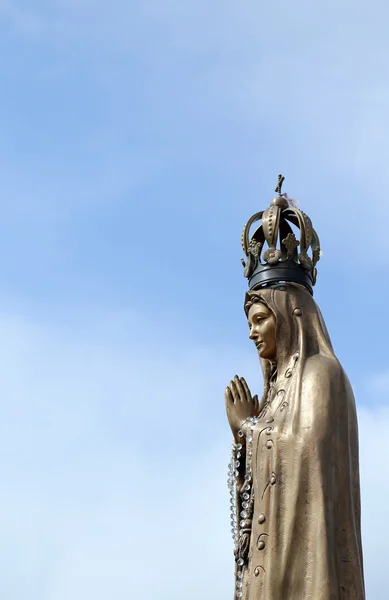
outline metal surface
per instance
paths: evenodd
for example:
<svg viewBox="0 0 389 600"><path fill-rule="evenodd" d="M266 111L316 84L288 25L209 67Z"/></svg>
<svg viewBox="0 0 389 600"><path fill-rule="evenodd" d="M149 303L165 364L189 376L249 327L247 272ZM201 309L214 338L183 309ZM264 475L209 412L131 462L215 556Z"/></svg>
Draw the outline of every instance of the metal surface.
<svg viewBox="0 0 389 600"><path fill-rule="evenodd" d="M336 357L322 316L309 291L309 286L293 282L278 284L246 293L245 305L251 339L255 344L263 371L264 391L260 400L251 393L244 378L235 376L224 393L227 415L235 443L230 468L229 483L233 511L232 528L235 545L236 577L234 598L245 600L365 600L360 522L360 496L357 418L353 393L345 372ZM263 270L253 270L249 278L255 287L259 283L285 279L286 262L274 257L274 263L261 281ZM302 215L300 248L304 253L317 235ZM272 221L277 226L278 215L264 212L265 225L256 239L273 241L274 230L268 225ZM296 258L296 241L291 235L283 245L283 255ZM311 282L314 271L302 268ZM248 247L248 232L244 232L244 247ZM252 252L252 260L258 261L258 253ZM293 277L302 271L292 268ZM292 213L278 205L277 210Z"/></svg>
<svg viewBox="0 0 389 600"><path fill-rule="evenodd" d="M316 265L320 258L320 244L318 236L309 218L304 212L289 204L285 196L280 194L284 177L280 174L276 190L280 195L272 200L269 208L253 215L245 225L241 237L242 247L247 258L242 260L244 268L244 275L248 278L250 290L259 286L278 281L294 281L304 286L312 293L316 280L317 272ZM261 220L261 224L250 237L251 226ZM299 240L295 235L292 226L299 232ZM287 272L287 277L282 275Z"/></svg>

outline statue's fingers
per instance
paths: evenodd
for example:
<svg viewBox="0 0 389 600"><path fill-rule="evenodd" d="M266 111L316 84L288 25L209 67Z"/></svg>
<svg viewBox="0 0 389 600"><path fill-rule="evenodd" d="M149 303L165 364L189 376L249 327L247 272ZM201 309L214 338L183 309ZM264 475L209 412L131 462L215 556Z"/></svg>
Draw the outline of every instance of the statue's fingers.
<svg viewBox="0 0 389 600"><path fill-rule="evenodd" d="M225 392L225 401L227 409L231 404L234 404L234 402L231 391L229 387L226 387Z"/></svg>
<svg viewBox="0 0 389 600"><path fill-rule="evenodd" d="M253 398L254 410L255 408L256 413L258 413L259 409L259 404L258 395L255 395Z"/></svg>
<svg viewBox="0 0 389 600"><path fill-rule="evenodd" d="M232 394L233 399L235 403L240 402L240 398L239 393L237 389L236 385L234 381L231 381L229 386Z"/></svg>
<svg viewBox="0 0 389 600"><path fill-rule="evenodd" d="M241 376L240 380L246 395L247 401L251 401L252 399L251 393L249 388L244 378L242 377Z"/></svg>
<svg viewBox="0 0 389 600"><path fill-rule="evenodd" d="M246 392L245 391L241 382L241 381L237 375L236 375L234 379L241 401L243 401L247 400Z"/></svg>

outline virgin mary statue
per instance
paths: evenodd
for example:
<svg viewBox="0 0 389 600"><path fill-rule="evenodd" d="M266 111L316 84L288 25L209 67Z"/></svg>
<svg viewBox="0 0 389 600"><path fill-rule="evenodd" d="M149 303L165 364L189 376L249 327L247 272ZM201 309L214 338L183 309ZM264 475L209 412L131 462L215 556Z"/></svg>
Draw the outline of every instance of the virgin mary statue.
<svg viewBox="0 0 389 600"><path fill-rule="evenodd" d="M282 256L274 263L265 265L259 261L257 248L254 264L247 272L257 282L247 294L244 305L250 331L249 336L256 346L260 358L264 382L264 392L261 400L251 394L245 380L237 376L232 380L225 393L227 415L234 439L229 481L232 513L232 531L235 544L235 597L247 600L365 600L360 523L360 493L358 455L358 431L354 396L348 379L334 352L322 315L311 294L313 278L304 280L310 273L308 269L298 272L303 261L291 252L289 259L284 242L281 249L290 265L281 264ZM294 265L296 270L275 275L274 269L290 268ZM279 202L281 210L297 212ZM262 279L258 286L258 273Z"/></svg>

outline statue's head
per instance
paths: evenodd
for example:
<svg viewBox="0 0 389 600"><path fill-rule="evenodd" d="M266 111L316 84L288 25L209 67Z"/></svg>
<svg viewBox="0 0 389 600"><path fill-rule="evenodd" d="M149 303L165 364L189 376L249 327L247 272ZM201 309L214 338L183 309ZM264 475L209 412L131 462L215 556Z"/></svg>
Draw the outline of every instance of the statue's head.
<svg viewBox="0 0 389 600"><path fill-rule="evenodd" d="M244 308L250 330L249 337L256 345L259 355L262 360L273 362L285 361L297 352L302 352L303 348L310 354L314 354L318 352L333 352L326 328L320 312L309 291L303 286L293 283L284 282L273 286L263 287L246 293Z"/></svg>
<svg viewBox="0 0 389 600"><path fill-rule="evenodd" d="M246 311L250 332L249 337L254 343L261 358L270 360L272 361L276 359L276 317L270 308L258 299L254 297L246 304Z"/></svg>

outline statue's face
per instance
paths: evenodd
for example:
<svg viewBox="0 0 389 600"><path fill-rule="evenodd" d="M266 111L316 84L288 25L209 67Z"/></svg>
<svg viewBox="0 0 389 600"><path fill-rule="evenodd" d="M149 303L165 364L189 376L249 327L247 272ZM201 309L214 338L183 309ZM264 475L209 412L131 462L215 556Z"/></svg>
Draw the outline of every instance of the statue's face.
<svg viewBox="0 0 389 600"><path fill-rule="evenodd" d="M256 303L250 307L248 315L248 322L250 330L249 338L253 340L258 350L260 357L266 359L275 360L276 356L276 320L274 315L270 309L264 304L260 303Z"/></svg>

